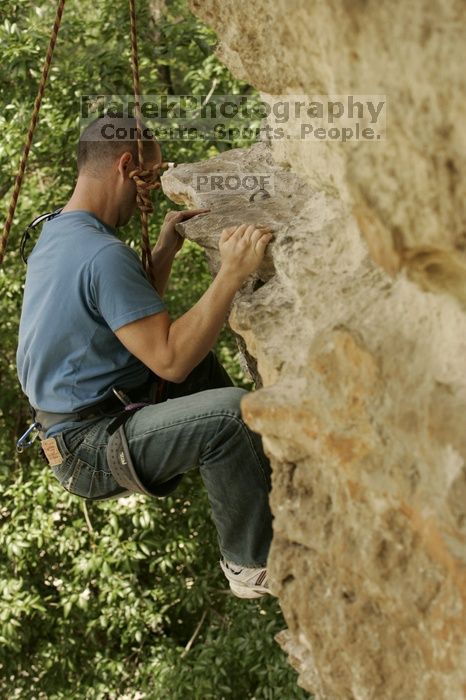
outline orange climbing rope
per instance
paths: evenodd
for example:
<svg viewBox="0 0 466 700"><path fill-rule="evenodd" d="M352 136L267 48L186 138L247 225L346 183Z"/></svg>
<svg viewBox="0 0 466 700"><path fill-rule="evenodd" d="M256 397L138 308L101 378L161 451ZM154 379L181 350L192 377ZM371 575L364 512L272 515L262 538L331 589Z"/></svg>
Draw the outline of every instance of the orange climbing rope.
<svg viewBox="0 0 466 700"><path fill-rule="evenodd" d="M153 207L149 192L154 189L160 188L159 171L166 164L162 163L156 165L153 169L144 169L144 165L140 95L140 85L136 17L135 0L129 0L130 21L131 29L131 58L136 121L137 127L138 167L128 175L134 179L137 190L137 203L141 214L142 252L142 264L151 283L155 288L154 272L148 230L148 214L153 212Z"/></svg>
<svg viewBox="0 0 466 700"><path fill-rule="evenodd" d="M142 264L151 283L155 288L154 272L148 230L148 214L153 212L153 207L150 197L150 191L160 187L159 171L169 164L162 162L157 164L151 169L144 168L140 95L139 67L135 0L129 0L131 32L131 59L137 130L138 160L138 166L128 174L134 180L137 190L137 204L140 210L142 234ZM0 242L0 266L3 262L9 235L26 168L28 157L37 123L51 63L66 0L58 0L56 14L48 47L28 132L24 147L18 172L16 179L2 236Z"/></svg>
<svg viewBox="0 0 466 700"><path fill-rule="evenodd" d="M47 51L43 66L42 73L27 135L23 150L19 168L15 181L14 188L10 201L9 208L0 243L0 266L3 262L4 256L13 219L24 176L29 153L38 119L40 109L44 93L55 46L65 4L65 0L58 0L57 10Z"/></svg>

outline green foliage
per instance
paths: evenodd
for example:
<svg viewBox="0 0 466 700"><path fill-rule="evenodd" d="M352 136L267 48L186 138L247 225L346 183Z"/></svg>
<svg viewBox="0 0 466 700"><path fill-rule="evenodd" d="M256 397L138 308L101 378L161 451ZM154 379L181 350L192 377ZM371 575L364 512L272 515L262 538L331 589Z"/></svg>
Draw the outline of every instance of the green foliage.
<svg viewBox="0 0 466 700"><path fill-rule="evenodd" d="M198 472L187 475L176 493L166 499L148 500L138 495L87 504L87 519L84 510L85 501L64 493L49 471L35 462L4 489L1 512L3 524L0 536L2 575L6 583L0 605L0 659L3 669L0 691L1 697L74 698L109 698L140 697L172 700L189 698L305 698L295 686L296 678L272 637L283 625L276 600L242 601L232 598L219 568L217 545L205 495ZM200 622L197 636L188 645Z"/></svg>
<svg viewBox="0 0 466 700"><path fill-rule="evenodd" d="M187 475L178 489L170 498L149 500L139 496L90 504L63 491L35 447L17 456L13 444L28 422L28 408L16 378L15 353L25 271L17 250L22 229L39 213L57 208L69 198L76 174L74 154L78 133L79 97L86 94L127 94L131 92L127 3L79 1L67 3L49 82L4 265L0 272L0 379L2 390L0 397L0 572L3 593L0 603L0 696L11 699L168 700L237 698L290 700L307 697L296 685L296 677L272 636L285 626L276 600L240 601L230 595L218 564L218 548L207 500L198 472ZM56 4L26 0L3 0L0 9L0 40L2 47L0 74L0 198L4 214L30 115ZM168 12L155 23L146 0L138 2L140 25L141 80L145 93L207 94L215 78L217 94L248 92L252 88L233 79L212 54L217 38L187 11L184 0L167 1ZM187 241L176 258L165 299L173 319L192 306L211 282L203 251ZM184 162L207 158L236 143L164 143L164 159ZM240 369L235 345L228 329L223 330L215 349L237 384L251 389ZM165 212L174 206L159 193L151 229L154 243ZM136 219L121 234L130 245L139 247L139 225Z"/></svg>

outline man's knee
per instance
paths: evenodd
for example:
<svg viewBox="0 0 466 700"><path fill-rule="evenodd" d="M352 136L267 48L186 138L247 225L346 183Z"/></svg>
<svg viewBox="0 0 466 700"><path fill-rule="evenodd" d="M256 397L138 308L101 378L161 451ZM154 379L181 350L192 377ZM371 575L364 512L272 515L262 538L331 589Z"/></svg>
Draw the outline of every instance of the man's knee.
<svg viewBox="0 0 466 700"><path fill-rule="evenodd" d="M221 390L222 393L221 400L219 400L219 408L227 413L231 413L241 418L241 401L243 397L249 393L247 390L239 387L226 387Z"/></svg>

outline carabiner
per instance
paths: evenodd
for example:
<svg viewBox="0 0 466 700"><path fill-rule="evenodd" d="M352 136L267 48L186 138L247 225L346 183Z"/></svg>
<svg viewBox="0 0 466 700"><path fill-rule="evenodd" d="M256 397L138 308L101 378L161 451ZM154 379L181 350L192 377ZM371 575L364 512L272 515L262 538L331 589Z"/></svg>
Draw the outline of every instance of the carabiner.
<svg viewBox="0 0 466 700"><path fill-rule="evenodd" d="M39 433L40 423L35 421L30 426L22 436L18 440L16 444L16 451L21 454L25 448L32 446ZM26 440L32 432L36 431L32 438L27 441Z"/></svg>

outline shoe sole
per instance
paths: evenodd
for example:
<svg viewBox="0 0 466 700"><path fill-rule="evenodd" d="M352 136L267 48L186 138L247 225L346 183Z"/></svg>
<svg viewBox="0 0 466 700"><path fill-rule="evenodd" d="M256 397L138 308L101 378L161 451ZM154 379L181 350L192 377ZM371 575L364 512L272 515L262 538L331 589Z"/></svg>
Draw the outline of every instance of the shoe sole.
<svg viewBox="0 0 466 700"><path fill-rule="evenodd" d="M262 587L253 588L246 585L242 585L239 583L230 581L230 588L234 595L237 597L245 599L253 599L261 597L270 593L269 589Z"/></svg>

